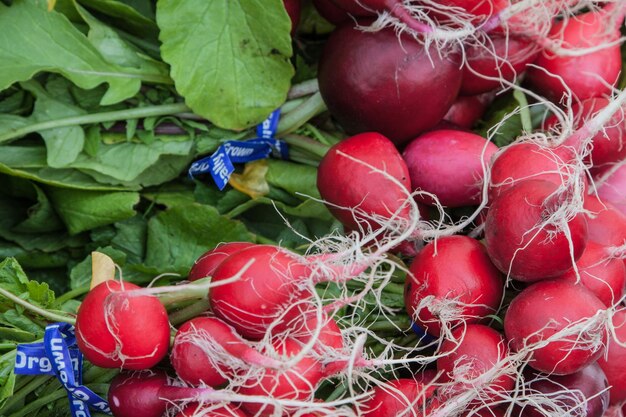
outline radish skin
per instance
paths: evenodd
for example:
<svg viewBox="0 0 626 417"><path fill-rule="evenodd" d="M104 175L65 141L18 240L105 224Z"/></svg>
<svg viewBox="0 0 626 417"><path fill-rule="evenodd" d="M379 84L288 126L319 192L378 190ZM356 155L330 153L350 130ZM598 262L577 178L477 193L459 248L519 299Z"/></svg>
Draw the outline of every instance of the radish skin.
<svg viewBox="0 0 626 417"><path fill-rule="evenodd" d="M612 324L615 330L615 336L610 338L607 347L606 355L599 358L598 363L603 370L611 386L610 393L610 401L611 405L619 404L626 401L626 310L621 310L616 312L613 317Z"/></svg>
<svg viewBox="0 0 626 417"><path fill-rule="evenodd" d="M161 371L146 371L138 373L122 372L113 379L109 388L108 397L108 401L112 412L115 417L160 417L164 415L168 406L168 402L159 397L159 390L168 383L167 375Z"/></svg>
<svg viewBox="0 0 626 417"><path fill-rule="evenodd" d="M195 281L199 279L211 276L222 261L232 254L249 247L254 246L254 243L244 242L230 242L221 245L213 249L208 251L198 258L195 262L189 273L188 278L191 281Z"/></svg>

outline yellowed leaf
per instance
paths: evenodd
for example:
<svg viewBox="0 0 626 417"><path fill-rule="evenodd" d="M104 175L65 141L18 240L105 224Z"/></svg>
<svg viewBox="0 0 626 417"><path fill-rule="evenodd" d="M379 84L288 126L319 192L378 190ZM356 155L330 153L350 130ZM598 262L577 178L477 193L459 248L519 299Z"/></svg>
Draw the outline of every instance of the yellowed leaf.
<svg viewBox="0 0 626 417"><path fill-rule="evenodd" d="M266 180L265 176L268 170L268 163L264 160L258 160L246 164L242 174L232 174L229 181L230 185L239 191L248 195L254 199L267 195L269 192L269 185Z"/></svg>
<svg viewBox="0 0 626 417"><path fill-rule="evenodd" d="M56 4L56 0L47 0L48 11L52 11L54 8Z"/></svg>
<svg viewBox="0 0 626 417"><path fill-rule="evenodd" d="M92 278L90 286L90 289L92 289L99 284L108 280L111 280L115 278L115 263L110 257L105 254L95 251L91 253L92 259Z"/></svg>

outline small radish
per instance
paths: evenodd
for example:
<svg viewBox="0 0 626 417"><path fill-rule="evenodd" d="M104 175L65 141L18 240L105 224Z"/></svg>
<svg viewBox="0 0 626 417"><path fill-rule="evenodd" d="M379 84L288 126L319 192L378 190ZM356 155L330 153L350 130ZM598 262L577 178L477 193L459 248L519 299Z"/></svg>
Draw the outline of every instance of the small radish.
<svg viewBox="0 0 626 417"><path fill-rule="evenodd" d="M601 200L612 205L623 214L626 216L626 164L613 171L608 177L598 188L598 194Z"/></svg>
<svg viewBox="0 0 626 417"><path fill-rule="evenodd" d="M560 280L538 282L526 288L511 302L504 319L504 330L511 347L515 351L528 350L531 355L530 366L542 372L564 375L575 373L594 362L602 355L607 336L604 323L589 322L596 314L606 308L596 296L584 287Z"/></svg>
<svg viewBox="0 0 626 417"><path fill-rule="evenodd" d="M393 379L374 388L374 395L358 407L359 415L366 417L395 417L399 416L408 417L414 415L422 415L422 410L427 400L433 395L436 388L434 384L430 385L436 376L436 372L431 370L427 370L413 378L409 378Z"/></svg>
<svg viewBox="0 0 626 417"><path fill-rule="evenodd" d="M402 154L409 171L412 187L435 195L441 204L448 207L458 207L479 204L484 180L483 171L487 169L491 156L497 152L497 146L482 137L472 133L453 130L437 130L428 132L411 141ZM434 204L433 199L426 195L415 198L420 202L427 204Z"/></svg>
<svg viewBox="0 0 626 417"><path fill-rule="evenodd" d="M230 242L221 245L213 249L208 251L197 259L189 273L188 280L193 281L206 277L210 277L222 261L232 254L246 248L253 246L253 243L245 242Z"/></svg>
<svg viewBox="0 0 626 417"><path fill-rule="evenodd" d="M391 27L373 33L361 31L351 24L342 26L335 30L326 44L320 62L318 74L320 92L331 113L349 133L377 132L387 137L397 144L402 144L436 125L449 110L458 94L461 82L460 56L452 51L437 51L434 45L427 50L408 34L397 35Z"/></svg>
<svg viewBox="0 0 626 417"><path fill-rule="evenodd" d="M109 404L112 412L115 417L160 417L164 415L168 406L168 401L159 397L159 392L162 387L166 385L168 381L167 375L163 372L159 371L144 371L138 373L123 372L114 378L109 388L108 397Z"/></svg>
<svg viewBox="0 0 626 417"><path fill-rule="evenodd" d="M486 93L484 94L458 97L443 119L448 122L456 126L467 129L471 128L478 122L493 99L494 95L490 93Z"/></svg>
<svg viewBox="0 0 626 417"><path fill-rule="evenodd" d="M485 243L491 260L501 271L520 281L531 282L560 275L570 269L583 253L587 240L587 223L582 213L576 214L570 219L551 221L550 219L563 203L559 202L558 188L555 184L541 180L528 180L519 183L501 194L490 206L485 223Z"/></svg>
<svg viewBox="0 0 626 417"><path fill-rule="evenodd" d="M438 3L448 6L460 7L472 15L482 17L488 17L496 15L507 7L509 6L509 0L439 0Z"/></svg>
<svg viewBox="0 0 626 417"><path fill-rule="evenodd" d="M610 404L619 404L626 401L626 310L622 310L616 312L613 318L612 323L615 329L615 337L611 337L608 343L606 355L599 358L598 363L605 373L611 387L610 394Z"/></svg>
<svg viewBox="0 0 626 417"><path fill-rule="evenodd" d="M300 20L301 10L301 0L283 0L284 5L287 12L290 18L292 26L291 27L291 33L292 37L295 33Z"/></svg>
<svg viewBox="0 0 626 417"><path fill-rule="evenodd" d="M321 16L326 20L334 25L339 25L351 19L350 15L344 10L339 7L331 0L313 0L313 4L316 9Z"/></svg>
<svg viewBox="0 0 626 417"><path fill-rule="evenodd" d="M76 322L76 340L81 351L90 362L97 366L105 368L120 368L132 370L139 370L151 368L163 359L168 352L170 332L168 317L165 308L155 296L135 296L129 292L141 288L131 283L108 280L94 287L85 298L78 311Z"/></svg>
<svg viewBox="0 0 626 417"><path fill-rule="evenodd" d="M227 404L218 406L214 406L202 404L189 404L184 409L177 413L175 417L247 417L245 413L238 408Z"/></svg>
<svg viewBox="0 0 626 417"><path fill-rule="evenodd" d="M580 277L580 283L591 291L604 303L607 308L613 305L623 297L626 283L626 268L623 261L617 258L612 258L609 250L604 246L589 240L582 256L576 263ZM558 279L563 279L573 283L578 282L578 276L573 268L564 274L558 277Z"/></svg>
<svg viewBox="0 0 626 417"><path fill-rule="evenodd" d="M474 324L489 314L494 314L498 308L503 294L503 282L501 274L490 261L483 246L477 240L464 236L453 236L443 237L427 245L415 258L410 267L405 286L405 305L407 312L415 322L429 333L436 336L440 334L442 325L453 327L464 321Z"/></svg>
<svg viewBox="0 0 626 417"><path fill-rule="evenodd" d="M626 216L613 207L611 204L601 201L596 197L592 195L586 195L584 202L584 209L588 211L587 218L589 233L589 239L608 247L619 247L626 244Z"/></svg>

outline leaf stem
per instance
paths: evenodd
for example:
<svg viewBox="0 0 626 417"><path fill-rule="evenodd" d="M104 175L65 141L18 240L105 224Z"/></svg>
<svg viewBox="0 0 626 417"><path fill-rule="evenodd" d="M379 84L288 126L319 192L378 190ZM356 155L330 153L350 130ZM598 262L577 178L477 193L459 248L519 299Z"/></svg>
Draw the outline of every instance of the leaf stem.
<svg viewBox="0 0 626 417"><path fill-rule="evenodd" d="M287 96L289 100L313 94L319 92L319 87L318 82L316 78L293 85L289 91Z"/></svg>
<svg viewBox="0 0 626 417"><path fill-rule="evenodd" d="M281 119L278 126L278 135L289 133L297 129L306 123L315 116L327 110L326 106L319 92L309 97L308 99L295 109L290 112L283 117Z"/></svg>
<svg viewBox="0 0 626 417"><path fill-rule="evenodd" d="M208 300L204 299L194 303L169 315L170 323L175 326L176 326L189 320L192 318L196 317L205 312L211 307Z"/></svg>
<svg viewBox="0 0 626 417"><path fill-rule="evenodd" d="M47 319L57 322L64 322L72 324L75 324L76 320L74 318L60 315L56 314L34 305L5 290L0 287L0 294L6 298Z"/></svg>
<svg viewBox="0 0 626 417"><path fill-rule="evenodd" d="M53 402L67 396L67 392L64 390L59 390L48 395L41 397L36 400L29 403L24 407L17 412L10 415L9 417L19 417L33 415L30 413L45 405Z"/></svg>
<svg viewBox="0 0 626 417"><path fill-rule="evenodd" d="M33 378L29 383L25 385L20 389L13 393L13 394L6 402L2 408L0 408L0 415L6 415L6 411L9 410L19 403L22 399L35 390L54 378L51 376L39 376L41 377Z"/></svg>
<svg viewBox="0 0 626 417"><path fill-rule="evenodd" d="M82 287L76 288L60 296L55 300L58 305L60 305L68 301L83 295L87 293L90 289L89 286L84 286Z"/></svg>

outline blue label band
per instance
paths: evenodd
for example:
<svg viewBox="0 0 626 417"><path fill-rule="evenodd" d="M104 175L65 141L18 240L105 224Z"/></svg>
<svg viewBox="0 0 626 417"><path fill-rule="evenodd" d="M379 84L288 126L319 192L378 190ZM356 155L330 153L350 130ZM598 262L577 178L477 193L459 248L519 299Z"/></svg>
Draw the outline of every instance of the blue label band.
<svg viewBox="0 0 626 417"><path fill-rule="evenodd" d="M426 330L421 327L414 322L411 322L411 327L414 332L420 337L420 341L424 342L425 344L429 344L435 341L437 339L436 338L426 332Z"/></svg>
<svg viewBox="0 0 626 417"><path fill-rule="evenodd" d="M56 375L67 391L72 417L90 417L89 406L103 413L112 414L107 401L82 384L82 355L76 345L73 326L66 323L56 323L47 326L44 335L44 343L24 344L18 346L14 370L15 374L28 375Z"/></svg>
<svg viewBox="0 0 626 417"><path fill-rule="evenodd" d="M280 115L280 109L277 109L270 114L266 120L265 120L259 125L257 127L256 133L259 138L267 139L275 137L277 132Z"/></svg>

